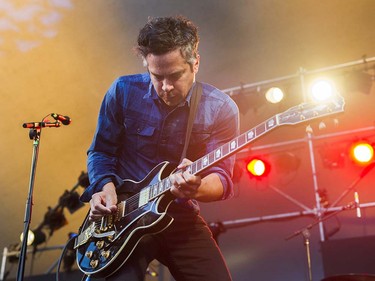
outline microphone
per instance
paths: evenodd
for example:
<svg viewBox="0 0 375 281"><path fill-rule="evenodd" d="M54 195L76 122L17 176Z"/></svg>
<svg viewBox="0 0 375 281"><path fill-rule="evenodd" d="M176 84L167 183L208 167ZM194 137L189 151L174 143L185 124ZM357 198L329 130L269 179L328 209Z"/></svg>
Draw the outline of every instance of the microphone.
<svg viewBox="0 0 375 281"><path fill-rule="evenodd" d="M71 121L70 117L55 113L51 113L51 115L55 120L59 121L64 125L68 125L72 122Z"/></svg>
<svg viewBox="0 0 375 281"><path fill-rule="evenodd" d="M52 122L54 123L48 122L30 122L26 123L23 123L23 128L33 128L50 127L60 127L60 122Z"/></svg>

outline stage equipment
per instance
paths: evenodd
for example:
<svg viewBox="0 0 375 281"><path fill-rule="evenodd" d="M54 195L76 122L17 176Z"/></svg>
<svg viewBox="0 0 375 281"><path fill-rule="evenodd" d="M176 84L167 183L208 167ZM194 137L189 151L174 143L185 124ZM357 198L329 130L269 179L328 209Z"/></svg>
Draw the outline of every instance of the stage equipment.
<svg viewBox="0 0 375 281"><path fill-rule="evenodd" d="M271 103L278 103L282 101L284 97L284 92L278 87L271 87L271 88L267 90L265 96L268 102L269 101Z"/></svg>
<svg viewBox="0 0 375 281"><path fill-rule="evenodd" d="M247 159L240 161L236 161L236 169L240 169L240 165L245 167L244 170L246 170L248 175L250 179L254 179L259 180L266 178L272 173L283 174L288 174L297 171L300 166L301 160L294 154L290 152L280 152L273 155L270 154L268 155L255 154Z"/></svg>
<svg viewBox="0 0 375 281"><path fill-rule="evenodd" d="M350 154L351 158L355 163L363 166L368 164L372 161L374 160L374 150L373 145L366 141L360 141L353 144L350 149Z"/></svg>
<svg viewBox="0 0 375 281"><path fill-rule="evenodd" d="M276 187L271 185L268 186L289 201L300 207L302 211L263 216L251 218L239 219L229 221L217 222L209 222L209 225L217 239L220 234L225 232L229 229L248 226L253 224L271 221L276 221L295 218L303 216L311 216L316 218L315 222L297 231L285 238L287 240L300 235L302 236L306 253L308 276L308 280L312 281L312 271L310 247L310 228L317 226L321 226L323 222L346 210L356 210L357 216L361 209L366 208L375 207L375 202L367 203L361 203L355 196L356 188L359 183L375 166L375 161L364 168L359 175L345 190L331 205L324 203L321 199L322 193L322 189L316 189L316 198L318 207L310 208L291 196L285 193ZM335 137L366 132L371 131L375 131L375 126L346 131L318 136L310 136L311 139L299 139L283 142L267 145L252 147L246 151L240 152L237 158L241 159L246 158L248 154L273 148L277 148L287 145L295 145L313 140L315 141ZM342 199L353 191L354 200L343 206L337 206ZM325 236L320 237L321 242L326 241L326 235L322 226L319 233Z"/></svg>
<svg viewBox="0 0 375 281"><path fill-rule="evenodd" d="M54 232L68 223L63 212L65 208L72 214L84 205L79 199L79 194L75 191L79 187L87 188L89 184L88 174L82 171L78 178L77 182L70 191L66 190L60 197L56 206L52 208L48 206L48 210L44 216L43 220L35 229L31 230L29 229L28 233L27 246L32 246L32 248L28 248L26 252L35 254L36 252L60 249L69 248L64 252L69 257L62 256L64 264L64 270L68 270L71 254L72 254L68 245L38 248L38 246L44 243L52 236ZM10 263L14 263L19 262L20 256L20 250L23 243L24 232L20 236L21 244L12 245L4 248L0 274L0 280L5 280L5 268L7 260L8 259ZM56 261L47 272L48 273L52 271L56 267L57 263ZM74 233L70 233L68 238L71 238ZM74 259L75 257L75 251L74 253Z"/></svg>
<svg viewBox="0 0 375 281"><path fill-rule="evenodd" d="M309 208L288 195L282 193L277 188L273 187L274 190L278 192L290 201L304 209L304 211L296 212L275 215L256 217L258 218L239 219L230 221L218 222L213 222L209 223L209 227L214 234L215 239L218 239L219 234L226 232L228 229L242 227L261 222L283 220L289 218L293 218L303 216L316 216L316 210L309 209ZM308 280L313 281L311 260L310 241L310 230L314 227L344 211L362 208L374 207L375 203L358 204L358 202L352 201L345 205L338 207L333 207L326 208L320 217L316 217L316 220L312 223L296 231L284 239L289 240L297 236L302 235L306 254L308 273ZM348 191L354 187L354 183L347 189ZM358 179L362 179L364 173L363 171ZM365 173L366 175L369 171L368 169ZM357 184L358 180L354 182Z"/></svg>
<svg viewBox="0 0 375 281"><path fill-rule="evenodd" d="M254 177L258 179L260 179L263 177L267 176L270 171L270 164L260 158L259 158L256 157L249 160L246 167L248 174L249 172L250 177Z"/></svg>
<svg viewBox="0 0 375 281"><path fill-rule="evenodd" d="M300 93L304 102L312 99L308 92L309 81L314 81L324 73L325 77L333 73L342 73L342 70L353 71L364 71L367 73L371 69L375 69L375 57L368 58L364 55L361 60L354 61L346 63L308 71L301 67L297 73L259 82L246 84L242 84L239 86L222 90L233 98L240 96L253 95L254 92L258 92L262 89L274 87L278 84L286 85L299 80L301 90ZM302 143L307 143L309 149L309 153L313 178L313 182L316 202L317 216L319 216L321 208L319 194L320 189L318 185L316 169L315 156L313 149L313 142L323 138L339 136L341 133L334 133L329 135L317 136L314 136L312 129L309 125L306 129L306 138L299 140L282 142L276 145L252 147L245 149L237 155L237 159L241 158L240 154L245 155L245 159L248 155L255 151L273 147ZM373 130L373 127L370 127L344 132L342 134L355 134L360 132ZM325 237L322 223L319 226L320 238L323 242ZM374 77L375 71L374 72L371 77ZM335 86L335 90L339 87ZM326 124L322 124L323 128Z"/></svg>
<svg viewBox="0 0 375 281"><path fill-rule="evenodd" d="M315 81L322 80L322 74L323 72L327 82L320 84L325 88L329 89L332 85L334 91L339 89L344 91L356 89L360 91L368 94L370 90L373 81L375 81L375 63L375 57L368 58L364 55L361 60L354 61L346 63L308 71L302 67L294 74L289 75L254 83L240 84L240 86L224 89L223 91L233 98L235 100L239 99L246 100L240 96L253 96L261 92L265 92L272 88L277 87L283 90L285 99L290 95L289 90L283 88L291 88L291 85L300 82L302 90L298 92L302 93L302 101L313 100L311 90L312 82ZM332 81L330 73L331 74L343 70L347 70L345 79L342 87L338 87L337 83ZM312 77L314 78L311 83L308 83L307 80ZM307 84L310 84L309 91L307 90ZM250 108L244 108L244 113ZM250 107L254 107L252 103ZM318 93L319 96L322 95Z"/></svg>
<svg viewBox="0 0 375 281"><path fill-rule="evenodd" d="M310 91L311 91L310 96L311 94L312 99L318 102L326 100L332 97L337 92L336 90L333 82L327 79L323 78L319 78L313 82L312 83Z"/></svg>

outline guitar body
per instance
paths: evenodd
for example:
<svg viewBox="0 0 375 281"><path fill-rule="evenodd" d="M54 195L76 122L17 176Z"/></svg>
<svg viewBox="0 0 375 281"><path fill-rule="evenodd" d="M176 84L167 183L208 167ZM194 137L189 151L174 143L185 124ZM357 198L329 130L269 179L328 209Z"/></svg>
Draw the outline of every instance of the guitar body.
<svg viewBox="0 0 375 281"><path fill-rule="evenodd" d="M119 269L128 259L141 239L146 235L160 232L167 228L174 219L165 213L173 199L172 194L164 194L132 211L118 219L118 215L115 217L109 217L107 222L90 222L87 215L81 229L80 235L85 241L76 241L76 259L80 270L87 275L96 278L108 277ZM125 180L119 191L119 201L128 196L124 191L149 185L160 180L160 176L162 172L168 164L166 161L157 166L140 182L136 182L129 180Z"/></svg>

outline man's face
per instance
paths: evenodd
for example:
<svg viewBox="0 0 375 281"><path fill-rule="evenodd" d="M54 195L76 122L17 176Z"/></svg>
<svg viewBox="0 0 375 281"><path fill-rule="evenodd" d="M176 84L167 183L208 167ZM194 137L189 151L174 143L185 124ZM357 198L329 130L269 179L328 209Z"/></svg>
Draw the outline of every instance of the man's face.
<svg viewBox="0 0 375 281"><path fill-rule="evenodd" d="M152 82L159 97L163 100L165 104L172 107L176 106L185 99L195 79L195 74L197 73L199 65L199 56L193 66L187 63L180 53L180 49L176 49L176 50L160 55L149 54L146 58L147 63Z"/></svg>

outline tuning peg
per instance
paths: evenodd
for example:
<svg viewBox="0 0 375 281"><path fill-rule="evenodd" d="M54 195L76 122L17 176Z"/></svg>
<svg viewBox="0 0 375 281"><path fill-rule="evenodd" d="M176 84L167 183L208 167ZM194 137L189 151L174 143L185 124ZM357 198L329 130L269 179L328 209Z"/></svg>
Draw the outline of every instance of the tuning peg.
<svg viewBox="0 0 375 281"><path fill-rule="evenodd" d="M313 133L313 130L311 126L309 124L306 128L306 133Z"/></svg>
<svg viewBox="0 0 375 281"><path fill-rule="evenodd" d="M334 126L338 126L339 124L339 120L336 118L333 119Z"/></svg>
<svg viewBox="0 0 375 281"><path fill-rule="evenodd" d="M319 124L319 130L322 130L326 128L326 125L322 120Z"/></svg>

